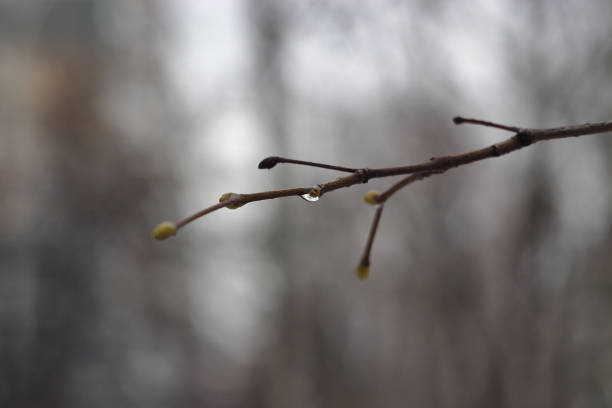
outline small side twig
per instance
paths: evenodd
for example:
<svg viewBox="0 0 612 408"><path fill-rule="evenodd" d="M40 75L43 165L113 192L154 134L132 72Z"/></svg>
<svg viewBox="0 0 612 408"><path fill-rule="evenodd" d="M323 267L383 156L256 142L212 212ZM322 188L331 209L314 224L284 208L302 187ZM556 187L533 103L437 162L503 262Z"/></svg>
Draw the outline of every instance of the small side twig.
<svg viewBox="0 0 612 408"><path fill-rule="evenodd" d="M427 172L421 172L412 174L404 178L386 190L382 194L377 195L376 200L381 203L385 202L391 196L403 188L412 183L421 180L434 174L438 174L442 173L446 171L446 169L440 169Z"/></svg>
<svg viewBox="0 0 612 408"><path fill-rule="evenodd" d="M509 126L504 125L493 122L476 119L469 118L465 118L458 116L453 118L453 122L457 125L464 123L486 126L513 132L519 132L520 128Z"/></svg>
<svg viewBox="0 0 612 408"><path fill-rule="evenodd" d="M356 271L358 278L362 280L366 279L369 275L370 269L370 256L372 247L377 230L380 220L384 205L378 205L371 225L366 244L364 251L359 264Z"/></svg>
<svg viewBox="0 0 612 408"><path fill-rule="evenodd" d="M340 171L353 173L359 170L359 169L350 168L342 166L332 165L313 162L309 161L305 161L287 158L276 156L272 156L264 159L258 164L258 169L270 169L274 167L279 163L288 163L328 169Z"/></svg>

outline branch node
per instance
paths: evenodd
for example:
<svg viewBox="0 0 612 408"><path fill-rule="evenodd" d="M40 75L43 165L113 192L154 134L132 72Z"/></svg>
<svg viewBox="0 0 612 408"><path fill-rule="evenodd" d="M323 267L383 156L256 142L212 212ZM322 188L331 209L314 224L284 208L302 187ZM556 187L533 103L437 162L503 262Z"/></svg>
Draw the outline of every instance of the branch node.
<svg viewBox="0 0 612 408"><path fill-rule="evenodd" d="M365 168L357 170L357 173L360 177L360 181L363 183L368 183L368 182L370 178L370 169L366 168Z"/></svg>
<svg viewBox="0 0 612 408"><path fill-rule="evenodd" d="M515 137L521 145L522 146L528 146L533 143L532 142L532 137L530 133L526 130L522 130L518 132L517 133Z"/></svg>
<svg viewBox="0 0 612 408"><path fill-rule="evenodd" d="M501 155L498 150L497 145L493 144L491 147L493 154L495 157L499 157Z"/></svg>

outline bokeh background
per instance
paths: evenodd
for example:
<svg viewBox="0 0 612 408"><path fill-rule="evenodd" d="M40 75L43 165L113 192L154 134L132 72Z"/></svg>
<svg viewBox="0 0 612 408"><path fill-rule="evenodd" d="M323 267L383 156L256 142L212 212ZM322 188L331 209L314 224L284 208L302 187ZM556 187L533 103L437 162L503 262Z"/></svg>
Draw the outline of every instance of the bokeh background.
<svg viewBox="0 0 612 408"><path fill-rule="evenodd" d="M272 154L357 167L382 167L412 163L482 147L510 136L496 130L453 125L450 118L461 114L529 128L612 120L612 4L608 1L459 0L193 1L0 0L0 407L604 407L612 405L612 196L611 135L599 135L541 143L501 158L472 164L412 185L388 202L374 246L371 278L361 283L354 275L374 211L361 198L368 189L385 190L394 180L381 179L326 195L316 203L290 198L250 204L236 211L220 210L184 228L177 237L162 243L152 241L151 228L164 219L177 220L211 204L225 191L252 192L324 183L341 175L330 171L281 165L271 171L255 169L259 160Z"/></svg>

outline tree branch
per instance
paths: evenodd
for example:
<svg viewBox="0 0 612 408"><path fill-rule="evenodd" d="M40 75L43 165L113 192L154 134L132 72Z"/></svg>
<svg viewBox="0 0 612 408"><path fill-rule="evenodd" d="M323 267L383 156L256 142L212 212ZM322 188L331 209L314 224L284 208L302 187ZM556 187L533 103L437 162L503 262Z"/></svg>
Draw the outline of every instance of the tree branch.
<svg viewBox="0 0 612 408"><path fill-rule="evenodd" d="M371 192L374 196L372 203L379 204L360 267L367 267L369 273L369 254L382 210L382 204L398 191L410 184L435 174L441 174L450 169L482 160L501 156L541 141L603 133L612 131L612 121L554 128L540 129L520 128L477 119L456 117L452 120L458 125L465 123L495 128L516 133L511 137L498 143L479 149L456 155L432 158L428 161L412 165L395 167L371 169L365 168L357 169L285 158L276 156L268 157L259 163L258 168L272 169L277 163L288 163L318 167L347 172L351 174L326 183L320 186L277 190L248 194L226 193L220 198L219 202L175 223L165 222L161 224L154 230L153 235L156 239L167 239L187 224L205 215L224 207L234 209L251 202L291 196L302 196L306 194L321 196L332 191L361 183L367 183L370 179L402 175L408 175L381 194Z"/></svg>
<svg viewBox="0 0 612 408"><path fill-rule="evenodd" d="M342 188L365 182L369 179L416 173L411 177L407 177L379 196L379 201L384 201L400 189L413 182L435 174L442 173L452 168L482 160L503 155L520 149L536 142L554 139L587 135L612 131L612 121L597 123L546 129L522 129L479 120L457 117L453 119L456 124L467 123L493 127L518 132L513 136L506 140L484 148L461 154L429 159L429 161L413 165L387 168L369 169L356 169L342 168L354 174L323 184L321 190L321 195ZM176 223L177 229L202 216L214 211L232 204L245 204L250 202L306 194L310 191L310 187L278 190L249 194L243 194L237 198L213 205ZM261 168L271 168L277 163L296 163L340 170L342 167L275 157L265 159L259 164ZM266 166L260 164L265 162Z"/></svg>

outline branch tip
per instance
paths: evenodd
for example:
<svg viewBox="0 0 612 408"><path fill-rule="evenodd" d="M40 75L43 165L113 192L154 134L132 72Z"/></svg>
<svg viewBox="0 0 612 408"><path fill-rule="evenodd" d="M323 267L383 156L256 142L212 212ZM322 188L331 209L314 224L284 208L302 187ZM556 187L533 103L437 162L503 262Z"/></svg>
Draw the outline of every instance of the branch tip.
<svg viewBox="0 0 612 408"><path fill-rule="evenodd" d="M258 164L258 168L261 169L270 169L277 165L278 163L280 158L276 156L272 156L264 159Z"/></svg>
<svg viewBox="0 0 612 408"><path fill-rule="evenodd" d="M169 238L172 236L176 235L177 227L173 222L168 221L164 221L156 226L152 233L153 238L157 240L164 240Z"/></svg>
<svg viewBox="0 0 612 408"><path fill-rule="evenodd" d="M366 264L363 262L358 265L355 272L359 280L363 280L367 279L370 273L369 259Z"/></svg>
<svg viewBox="0 0 612 408"><path fill-rule="evenodd" d="M365 202L366 202L372 205L376 205L380 204L379 199L378 201L379 193L379 192L375 190L371 190L365 194L363 198Z"/></svg>
<svg viewBox="0 0 612 408"><path fill-rule="evenodd" d="M465 118L458 116L453 118L453 122L458 125L463 123L467 123L477 125L491 127L507 131L515 132L519 132L521 130L517 127L509 126L493 122L470 118Z"/></svg>

